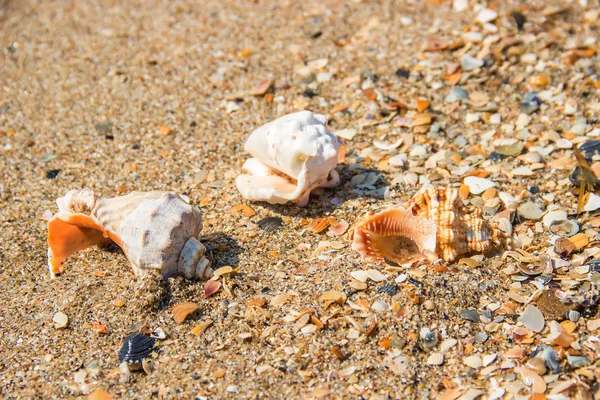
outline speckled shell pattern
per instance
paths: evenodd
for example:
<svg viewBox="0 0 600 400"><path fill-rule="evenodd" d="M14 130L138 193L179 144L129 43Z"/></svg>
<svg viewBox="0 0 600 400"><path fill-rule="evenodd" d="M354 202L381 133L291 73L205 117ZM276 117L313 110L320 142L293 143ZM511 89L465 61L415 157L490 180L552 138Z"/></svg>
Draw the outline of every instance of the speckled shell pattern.
<svg viewBox="0 0 600 400"><path fill-rule="evenodd" d="M458 190L452 189L430 187L419 192L402 207L395 207L376 214L370 213L359 219L350 231L350 238L354 240L353 248L361 253L363 257L378 259L387 258L400 263L414 261L415 254L407 253L405 247L398 243L390 244L390 237L404 237L411 240L419 249L421 259L438 257L447 262L451 262L464 255L487 252L497 246L507 244L507 239L504 233L486 221L480 209L466 207L458 195ZM381 249L387 250L385 255Z"/></svg>
<svg viewBox="0 0 600 400"><path fill-rule="evenodd" d="M113 198L102 198L85 189L80 191L71 191L65 196L57 200L59 211L53 218L67 222L67 224L49 224L49 260L51 272L56 272L56 259L53 263L52 243L58 243L54 247L65 253L58 261L59 263L75 251L63 244L61 240L75 241L79 239L68 224L84 228L83 233L87 234L89 228L101 231L103 236L112 240L120 246L129 260L136 275L144 274L148 269L158 269L164 277L180 274L188 278L208 278L212 273L209 262L204 256L207 249L197 240L202 228L202 218L199 210L188 204L175 194L167 192L133 192L125 196ZM88 246L76 246L76 251Z"/></svg>
<svg viewBox="0 0 600 400"><path fill-rule="evenodd" d="M436 252L438 256L448 263L463 255L485 252L492 249L495 245L499 245L506 241L504 234L494 226L490 225L484 218L482 211L478 208L465 206L456 189L451 189L430 187L414 196L405 206L412 208L412 213L416 216L423 217L434 222L437 227L437 241Z"/></svg>

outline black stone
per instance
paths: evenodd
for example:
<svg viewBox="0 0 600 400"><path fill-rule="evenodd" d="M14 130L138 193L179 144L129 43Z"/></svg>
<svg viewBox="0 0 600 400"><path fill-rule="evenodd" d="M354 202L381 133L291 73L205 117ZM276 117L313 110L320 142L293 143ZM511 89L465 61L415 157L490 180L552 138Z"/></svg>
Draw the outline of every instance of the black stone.
<svg viewBox="0 0 600 400"><path fill-rule="evenodd" d="M410 71L406 69L401 68L397 70L396 69L395 76L399 78L409 78L410 74Z"/></svg>
<svg viewBox="0 0 600 400"><path fill-rule="evenodd" d="M526 21L526 17L521 13L517 11L513 11L511 14L515 21L516 26L519 31L521 31Z"/></svg>
<svg viewBox="0 0 600 400"><path fill-rule="evenodd" d="M61 171L60 169L54 169L46 171L46 178L49 179L54 179L58 176Z"/></svg>

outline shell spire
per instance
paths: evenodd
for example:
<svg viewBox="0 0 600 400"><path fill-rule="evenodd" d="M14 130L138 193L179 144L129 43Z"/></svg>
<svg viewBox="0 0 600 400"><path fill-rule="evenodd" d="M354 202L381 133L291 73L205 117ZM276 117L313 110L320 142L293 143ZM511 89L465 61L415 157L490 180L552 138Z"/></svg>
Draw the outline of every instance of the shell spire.
<svg viewBox="0 0 600 400"><path fill-rule="evenodd" d="M70 256L76 252L95 245L112 241L119 245L130 262L136 277L145 274L148 269L158 269L164 277L180 274L188 278L209 278L212 274L209 260L205 257L206 249L197 239L202 227L202 218L199 210L183 201L178 195L167 192L133 192L125 196L110 198L97 197L91 190L85 189L80 191L72 190L56 201L60 211L48 222L48 263L52 279L63 270L62 263Z"/></svg>
<svg viewBox="0 0 600 400"><path fill-rule="evenodd" d="M364 257L374 259L387 259L399 263L406 263L426 258L432 260L438 257L449 263L463 255L487 252L495 247L510 244L507 236L494 225L489 224L483 217L481 210L476 208L470 209L465 206L455 189L439 189L431 187L417 193L404 207L395 207L376 214L370 213L360 218L351 229L350 238L354 240L353 247Z"/></svg>

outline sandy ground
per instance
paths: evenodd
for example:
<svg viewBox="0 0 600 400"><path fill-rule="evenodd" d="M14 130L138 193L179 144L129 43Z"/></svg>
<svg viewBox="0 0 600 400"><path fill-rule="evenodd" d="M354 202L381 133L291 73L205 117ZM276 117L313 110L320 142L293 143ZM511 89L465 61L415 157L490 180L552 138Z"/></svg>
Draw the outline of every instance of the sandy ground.
<svg viewBox="0 0 600 400"><path fill-rule="evenodd" d="M0 245L0 392L7 398L65 398L85 396L100 388L117 398L432 398L444 393L450 398L504 395L508 398L530 398L533 389L520 369L551 334L548 325L538 334L513 330L525 306L506 294L512 287L528 297L536 287L511 280L499 255L473 267L452 262L444 270L425 265L414 270L388 269L386 282L398 285L394 297L377 290L383 283L369 282L367 290L357 292L350 287L350 271L373 268L383 271L386 264L369 264L351 249L347 235L336 238L310 233L307 222L326 215L352 223L361 214L409 199L427 178L442 187L459 187L462 178L415 163L409 167L422 181L415 185L396 177L407 170L384 163L390 157L361 154L378 138L394 143L400 132L411 132L396 121L415 112L389 113L381 104L402 99L413 108L417 98L428 99L437 126L414 137L430 155L442 150L467 154L493 128L506 138L517 137L518 129L501 129L488 118L497 111L505 124L519 125L518 103L531 86L530 76L549 76L548 88L567 98L531 115L529 143L547 146L542 131L567 132L577 115L587 117L586 133L599 126L597 54L569 64L563 58L576 46L591 46L598 40L597 2L582 6L580 2L480 2L498 13L496 33L475 22L476 2L458 13L450 2L402 1L23 1L0 1L0 218L3 233ZM202 283L177 278L152 286L135 280L124 254L114 247L86 250L69 259L62 276L50 281L46 263L46 216L56 211L55 200L71 189L88 188L107 198L135 190L165 190L183 194L202 210L205 222L203 242L210 248L215 268L227 265L240 268L240 274L228 279L231 295L222 290L206 299ZM330 130L357 129L358 133L346 146L347 158L339 167L342 186L313 196L307 208L244 202L233 183L246 156L242 144L253 128L300 108L328 115ZM473 168L489 169L498 189L513 193L537 185L530 198L545 208L554 202L573 212L578 199L564 181L574 165L572 149L556 150L531 177L506 174L522 162L488 163L493 146L486 142ZM598 392L597 342L586 321L599 319L596 306L584 309L574 331L578 345L560 350L561 373L544 371L548 395L558 383L571 382L569 387L554 394L586 399ZM472 106L445 101L453 87L448 76L459 70L463 53L490 60L490 54L477 54L487 43L464 34L479 31L486 37L520 37L519 49L459 78L457 85L469 93L484 92L500 109L482 112L475 124L467 121ZM152 373L133 372L127 381L118 369L117 351L136 324L168 332L151 359ZM514 311L496 326L464 320L459 311L481 309L494 302ZM533 237L530 252L552 251L548 232L531 221L519 220L514 230ZM180 325L174 322L169 309L183 301L197 302L201 309ZM431 353L446 339L458 339L440 366L427 364ZM266 216L282 216L285 227L274 234L261 231L255 223ZM424 52L431 37L467 42L452 50ZM353 188L353 175L382 172L371 190ZM284 306L251 307L248 301L290 293ZM321 295L330 290L343 291L352 303L324 306ZM325 324L313 333L295 324L306 311ZM486 365L498 368L481 372L482 366L466 366L463 359L472 356L498 355ZM261 79L273 79L273 95L251 96L250 91ZM587 355L589 363L580 369L566 364L568 352ZM69 316L68 327L56 330L51 318L59 311ZM440 342L431 349L422 340L423 327L433 331ZM518 32L511 11L519 10L529 21ZM247 203L257 214L249 219L231 209ZM336 241L334 248L312 256L321 240ZM209 320L213 323L200 337L190 332L196 325ZM518 345L524 350L512 366L506 352ZM382 313L368 308L378 299L392 307ZM564 157L572 161L563 169L549 163ZM572 99L578 111L565 115L563 109ZM93 323L105 324L110 334L96 333ZM387 99L373 101L371 87ZM479 332L490 336L483 343L474 337ZM296 249L302 243L311 246L308 252ZM568 265L556 275L568 276ZM541 196L555 193L551 202ZM520 56L535 53L537 60Z"/></svg>

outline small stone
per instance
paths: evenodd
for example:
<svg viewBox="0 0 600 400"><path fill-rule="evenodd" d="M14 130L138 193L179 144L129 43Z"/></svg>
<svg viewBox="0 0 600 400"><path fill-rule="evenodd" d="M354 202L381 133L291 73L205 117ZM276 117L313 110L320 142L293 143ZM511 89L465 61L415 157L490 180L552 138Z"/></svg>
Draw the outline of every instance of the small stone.
<svg viewBox="0 0 600 400"><path fill-rule="evenodd" d="M67 315L61 312L58 312L54 315L53 320L56 329L61 329L65 328L68 324L69 320Z"/></svg>
<svg viewBox="0 0 600 400"><path fill-rule="evenodd" d="M480 368L483 364L481 357L476 355L466 357L463 361L464 364L472 368L476 369Z"/></svg>
<svg viewBox="0 0 600 400"><path fill-rule="evenodd" d="M238 387L234 385L229 385L228 387L227 385L226 391L230 393L237 393L238 391Z"/></svg>
<svg viewBox="0 0 600 400"><path fill-rule="evenodd" d="M476 310L463 309L459 311L459 316L464 319L474 322L479 323L480 319L479 314L477 310Z"/></svg>
<svg viewBox="0 0 600 400"><path fill-rule="evenodd" d="M486 8L487 9L482 9L478 14L476 20L481 23L485 23L490 22L496 19L498 14L494 11Z"/></svg>
<svg viewBox="0 0 600 400"><path fill-rule="evenodd" d="M536 304L538 308L544 315L546 319L551 320L560 320L564 319L569 308L567 305L560 301L560 300L555 294L555 289L550 289L545 291L544 291L537 301Z"/></svg>
<svg viewBox="0 0 600 400"><path fill-rule="evenodd" d="M522 166L513 170L513 175L516 176L531 176L534 174L530 167L526 166Z"/></svg>
<svg viewBox="0 0 600 400"><path fill-rule="evenodd" d="M447 339L446 339L441 343L440 347L440 351L443 353L447 351L456 345L459 342L455 339L451 338Z"/></svg>
<svg viewBox="0 0 600 400"><path fill-rule="evenodd" d="M433 301L429 299L423 303L424 308L430 311L435 309L435 305Z"/></svg>
<svg viewBox="0 0 600 400"><path fill-rule="evenodd" d="M537 220L541 219L544 213L542 209L536 204L532 202L527 202L519 206L517 210L520 216L526 219L533 220Z"/></svg>
<svg viewBox="0 0 600 400"><path fill-rule="evenodd" d="M352 271L350 274L353 278L359 281L364 283L368 281L369 276L367 271L360 270L358 271Z"/></svg>
<svg viewBox="0 0 600 400"><path fill-rule="evenodd" d="M600 208L600 196L597 195L593 193L589 193L589 196L586 202L584 207L584 211L595 211Z"/></svg>
<svg viewBox="0 0 600 400"><path fill-rule="evenodd" d="M346 128L348 129L344 129L334 132L335 136L341 137L347 140L352 140L353 138L357 133L357 129L356 129Z"/></svg>
<svg viewBox="0 0 600 400"><path fill-rule="evenodd" d="M380 282L386 280L387 278L388 277L377 270L371 269L370 268L367 272L367 274L368 278L376 282Z"/></svg>
<svg viewBox="0 0 600 400"><path fill-rule="evenodd" d="M562 238L558 238L555 242L555 246L554 250L560 257L565 258L569 257L576 249L575 245L567 238L561 237Z"/></svg>
<svg viewBox="0 0 600 400"><path fill-rule="evenodd" d="M371 307L374 311L379 312L383 312L387 311L390 307L386 302L380 300L376 300L372 305Z"/></svg>
<svg viewBox="0 0 600 400"><path fill-rule="evenodd" d="M470 192L476 195L480 194L491 188L496 186L495 183L487 179L473 176L469 176L464 179L464 184L468 186L470 190Z"/></svg>
<svg viewBox="0 0 600 400"><path fill-rule="evenodd" d="M436 353L431 353L427 360L427 364L430 365L435 365L435 366L443 364L444 360L444 355L441 353L440 353L434 352Z"/></svg>
<svg viewBox="0 0 600 400"><path fill-rule="evenodd" d="M541 332L544 327L545 323L544 317L541 311L535 306L530 304L526 308L522 315L517 320L529 329L535 332Z"/></svg>
<svg viewBox="0 0 600 400"><path fill-rule="evenodd" d="M461 61L462 69L465 71L470 71L483 66L484 62L468 54L466 54L462 56Z"/></svg>

